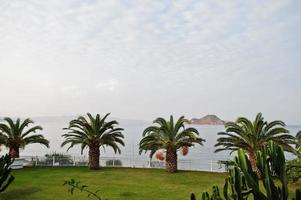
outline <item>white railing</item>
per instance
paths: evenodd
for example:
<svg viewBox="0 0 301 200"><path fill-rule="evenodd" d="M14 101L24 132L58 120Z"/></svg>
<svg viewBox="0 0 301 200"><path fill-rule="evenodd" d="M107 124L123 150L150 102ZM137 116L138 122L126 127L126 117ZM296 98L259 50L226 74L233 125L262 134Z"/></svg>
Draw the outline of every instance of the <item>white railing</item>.
<svg viewBox="0 0 301 200"><path fill-rule="evenodd" d="M71 156L67 155L65 156L22 156L23 160L23 166L38 167L53 167L76 166L88 166L88 156ZM150 159L132 156L127 157L121 156L123 157L100 157L100 166L105 167L117 167L140 168L164 168L165 164L164 161L160 161L155 159L150 160ZM225 165L219 164L218 160L213 160L191 159L178 159L178 169L181 170L206 171L217 172L225 172Z"/></svg>

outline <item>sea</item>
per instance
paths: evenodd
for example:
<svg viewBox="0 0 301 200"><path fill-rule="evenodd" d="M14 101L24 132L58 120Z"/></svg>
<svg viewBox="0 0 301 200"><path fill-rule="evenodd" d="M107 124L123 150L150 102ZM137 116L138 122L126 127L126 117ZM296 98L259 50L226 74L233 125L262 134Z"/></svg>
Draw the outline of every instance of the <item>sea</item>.
<svg viewBox="0 0 301 200"><path fill-rule="evenodd" d="M203 146L197 145L189 149L188 155L184 156L179 152L178 154L179 168L185 170L223 171L224 170L222 166L218 164L218 161L232 159L235 153L231 154L225 151L224 152L214 153L216 148L214 146L218 137L217 133L225 130L223 125L191 125L199 131L200 137L206 140ZM86 150L81 154L79 145L67 151L67 147L61 147L61 143L63 142L62 134L67 133L62 129L67 127L70 121L76 117L72 116L64 116L62 117L41 117L33 118L35 125L41 125L44 129L38 133L43 134L50 142L50 149L38 144L32 144L25 147L25 149L21 149L20 155L25 157L32 156L43 156L46 154L58 153L62 154L66 154L77 157L87 158L88 151ZM134 167L149 167L149 154L145 153L139 154L139 142L142 138L142 131L153 123L149 121L120 119L116 119L119 123L119 127L124 128L123 133L125 137L125 146L121 148L121 154L116 154L109 148L101 148L101 157L109 159L112 158L121 160L125 166ZM290 130L292 135L294 135L301 130L301 125L290 125L286 127ZM295 156L291 154L287 153L286 156L287 159L293 159ZM6 148L2 147L0 154L3 154L7 152Z"/></svg>

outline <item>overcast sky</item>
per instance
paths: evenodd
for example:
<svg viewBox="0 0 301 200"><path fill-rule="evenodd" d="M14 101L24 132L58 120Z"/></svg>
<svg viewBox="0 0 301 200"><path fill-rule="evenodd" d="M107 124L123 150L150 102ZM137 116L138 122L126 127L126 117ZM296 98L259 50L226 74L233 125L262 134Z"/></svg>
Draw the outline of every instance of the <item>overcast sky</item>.
<svg viewBox="0 0 301 200"><path fill-rule="evenodd" d="M136 1L122 0L118 1L74 0L0 0L0 116L31 116L84 114L88 111L94 113L102 113L111 112L114 117L149 120L158 116L166 116L170 114L198 117L211 113L227 120L232 120L239 116L253 117L259 111L263 112L267 119L281 119L290 124L301 124L301 1L280 1L276 0L264 1L219 1L181 0L177 1L151 0Z"/></svg>

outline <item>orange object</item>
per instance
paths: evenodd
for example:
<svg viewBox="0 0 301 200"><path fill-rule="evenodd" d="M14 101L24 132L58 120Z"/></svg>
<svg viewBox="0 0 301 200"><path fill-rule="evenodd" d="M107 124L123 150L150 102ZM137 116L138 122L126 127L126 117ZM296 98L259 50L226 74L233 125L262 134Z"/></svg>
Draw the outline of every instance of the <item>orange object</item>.
<svg viewBox="0 0 301 200"><path fill-rule="evenodd" d="M182 155L185 156L189 153L189 147L187 146L183 146L181 149Z"/></svg>
<svg viewBox="0 0 301 200"><path fill-rule="evenodd" d="M156 152L155 156L158 160L163 161L165 158L163 153L161 152Z"/></svg>

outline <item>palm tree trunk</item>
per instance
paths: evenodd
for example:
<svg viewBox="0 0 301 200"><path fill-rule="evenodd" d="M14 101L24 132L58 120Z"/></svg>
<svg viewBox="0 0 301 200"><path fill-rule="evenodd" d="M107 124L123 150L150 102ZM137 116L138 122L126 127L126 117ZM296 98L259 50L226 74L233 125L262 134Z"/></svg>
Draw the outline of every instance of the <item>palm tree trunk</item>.
<svg viewBox="0 0 301 200"><path fill-rule="evenodd" d="M254 172L256 173L259 179L261 179L262 175L261 172L257 166L257 157L255 152L251 151L247 151L248 157L250 161L251 166L253 171Z"/></svg>
<svg viewBox="0 0 301 200"><path fill-rule="evenodd" d="M99 169L99 161L100 153L99 146L95 145L91 145L90 147L89 145L89 168L95 170Z"/></svg>
<svg viewBox="0 0 301 200"><path fill-rule="evenodd" d="M19 158L19 147L10 147L9 150L9 154L11 158Z"/></svg>
<svg viewBox="0 0 301 200"><path fill-rule="evenodd" d="M169 172L176 172L177 170L177 151L171 148L168 148L166 154L166 171Z"/></svg>

